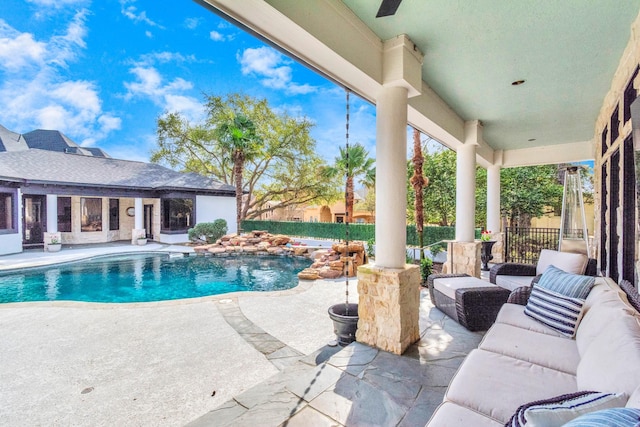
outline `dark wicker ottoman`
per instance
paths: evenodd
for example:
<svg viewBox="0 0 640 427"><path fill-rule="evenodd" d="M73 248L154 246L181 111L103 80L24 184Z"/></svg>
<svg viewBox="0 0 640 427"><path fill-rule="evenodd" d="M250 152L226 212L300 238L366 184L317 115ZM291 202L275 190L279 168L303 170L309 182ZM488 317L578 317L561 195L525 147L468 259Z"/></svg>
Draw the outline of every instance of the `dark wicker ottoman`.
<svg viewBox="0 0 640 427"><path fill-rule="evenodd" d="M471 331L478 331L487 330L495 321L499 310L509 297L510 291L500 287L465 274L450 275L446 274L434 274L426 278L432 303L439 309L466 328ZM455 299L436 288L434 281L438 279L442 279L450 283L461 282L455 290Z"/></svg>

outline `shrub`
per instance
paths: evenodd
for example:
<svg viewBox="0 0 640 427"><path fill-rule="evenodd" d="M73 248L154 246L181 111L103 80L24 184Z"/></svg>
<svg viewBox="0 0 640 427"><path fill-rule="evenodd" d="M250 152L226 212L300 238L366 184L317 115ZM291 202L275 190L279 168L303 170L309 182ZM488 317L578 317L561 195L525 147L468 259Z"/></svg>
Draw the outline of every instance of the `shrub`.
<svg viewBox="0 0 640 427"><path fill-rule="evenodd" d="M432 273L433 267L433 261L429 258L425 258L421 260L420 268L422 280L423 283L427 282L426 281L428 276Z"/></svg>
<svg viewBox="0 0 640 427"><path fill-rule="evenodd" d="M188 236L191 241L203 240L209 243L213 243L227 233L227 222L223 219L218 219L211 223L198 223L195 227L188 230Z"/></svg>
<svg viewBox="0 0 640 427"><path fill-rule="evenodd" d="M375 256L375 252L374 248L375 244L375 239L373 238L371 238L367 240L366 247L366 252L367 258L374 258Z"/></svg>

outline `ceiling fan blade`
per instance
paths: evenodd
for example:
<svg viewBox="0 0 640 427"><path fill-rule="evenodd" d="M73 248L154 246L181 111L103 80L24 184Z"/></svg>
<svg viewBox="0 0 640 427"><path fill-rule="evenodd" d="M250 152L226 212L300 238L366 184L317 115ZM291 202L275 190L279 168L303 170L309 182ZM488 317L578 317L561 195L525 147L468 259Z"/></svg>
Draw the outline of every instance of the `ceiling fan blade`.
<svg viewBox="0 0 640 427"><path fill-rule="evenodd" d="M402 0L383 0L377 13L376 18L394 15L396 12Z"/></svg>

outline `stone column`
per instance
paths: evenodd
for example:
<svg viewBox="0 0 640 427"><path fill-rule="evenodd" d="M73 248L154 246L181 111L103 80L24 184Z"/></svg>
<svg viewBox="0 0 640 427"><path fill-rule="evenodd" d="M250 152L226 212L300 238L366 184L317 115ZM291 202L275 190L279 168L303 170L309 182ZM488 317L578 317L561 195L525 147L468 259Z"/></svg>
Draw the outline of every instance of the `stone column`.
<svg viewBox="0 0 640 427"><path fill-rule="evenodd" d="M401 355L408 346L419 339L419 328L420 278L419 267L415 265L405 265L406 255L406 200L407 126L408 98L419 94L421 87L421 67L422 55L406 36L399 36L384 43L383 84L376 100L376 252L375 264L358 267L359 317L356 339L360 342Z"/></svg>
<svg viewBox="0 0 640 427"><path fill-rule="evenodd" d="M142 198L135 198L134 201L135 216L134 217L134 228L132 231L132 244L137 245L137 241L139 237L143 237L147 235L146 234L143 223L144 221L143 201Z"/></svg>

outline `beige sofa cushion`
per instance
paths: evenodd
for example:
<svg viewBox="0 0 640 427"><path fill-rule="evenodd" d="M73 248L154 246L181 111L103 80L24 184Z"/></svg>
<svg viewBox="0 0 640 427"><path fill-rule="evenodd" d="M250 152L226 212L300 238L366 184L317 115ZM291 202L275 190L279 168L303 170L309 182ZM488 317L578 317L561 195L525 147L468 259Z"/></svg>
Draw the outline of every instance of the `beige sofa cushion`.
<svg viewBox="0 0 640 427"><path fill-rule="evenodd" d="M640 383L640 320L634 316L626 315L621 315L610 318L604 330L596 336L588 346L579 363L577 373L577 383L580 390L592 390L606 392L623 392L630 396Z"/></svg>
<svg viewBox="0 0 640 427"><path fill-rule="evenodd" d="M495 281L496 279L496 285L509 290L512 291L520 287L531 286L532 279L536 276L519 276L501 275L497 275Z"/></svg>
<svg viewBox="0 0 640 427"><path fill-rule="evenodd" d="M554 330L524 314L524 310L525 306L516 304L505 303L502 307L499 312L495 323L498 323L512 325L524 329L558 337L563 337L558 331Z"/></svg>
<svg viewBox="0 0 640 427"><path fill-rule="evenodd" d="M427 424L428 427L446 427L461 426L494 427L502 427L503 423L498 422L477 412L451 402L445 402L440 404Z"/></svg>
<svg viewBox="0 0 640 427"><path fill-rule="evenodd" d="M435 289L455 301L456 297L455 294L457 289L486 287L495 288L495 285L475 277L442 277L434 280L433 284Z"/></svg>
<svg viewBox="0 0 640 427"><path fill-rule="evenodd" d="M479 346L480 349L504 355L574 375L576 374L577 366L580 360L575 340L564 337L559 337L522 329L515 326L503 324L494 324L485 336Z"/></svg>
<svg viewBox="0 0 640 427"><path fill-rule="evenodd" d="M602 282L593 288L585 303L586 311L578 328L576 335L576 343L580 354L584 355L588 348L600 334L606 333L611 326L612 322L616 322L620 317L627 316L635 316L636 312L627 302L625 294L618 286L612 287L606 282Z"/></svg>
<svg viewBox="0 0 640 427"><path fill-rule="evenodd" d="M512 416L520 405L537 400L545 399L558 395L577 391L576 380L575 376L528 362L480 349L476 349L470 353L455 375L445 395L445 401L453 402L488 416L504 424Z"/></svg>
<svg viewBox="0 0 640 427"><path fill-rule="evenodd" d="M536 268L536 274L542 274L550 265L554 265L556 267L569 273L580 274L584 274L588 261L587 255L554 251L555 250L542 249L539 258Z"/></svg>

